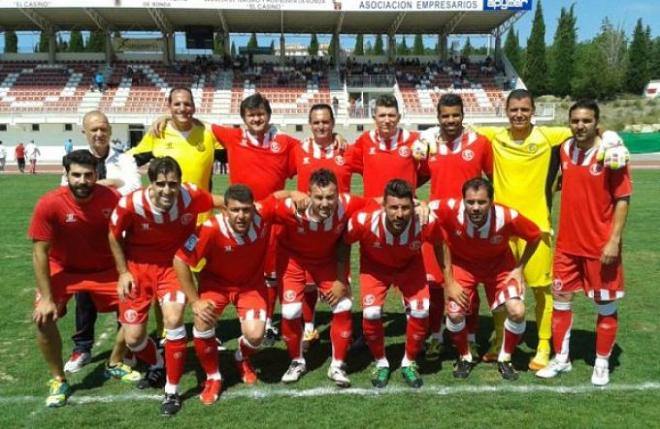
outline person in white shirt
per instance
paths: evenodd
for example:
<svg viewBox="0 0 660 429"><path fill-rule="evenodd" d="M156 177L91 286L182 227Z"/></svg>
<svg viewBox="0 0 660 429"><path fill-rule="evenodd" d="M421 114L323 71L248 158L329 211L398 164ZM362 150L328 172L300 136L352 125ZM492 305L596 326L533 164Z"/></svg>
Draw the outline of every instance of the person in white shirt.
<svg viewBox="0 0 660 429"><path fill-rule="evenodd" d="M4 173L5 166L7 154L6 150L2 145L2 141L0 141L0 174Z"/></svg>

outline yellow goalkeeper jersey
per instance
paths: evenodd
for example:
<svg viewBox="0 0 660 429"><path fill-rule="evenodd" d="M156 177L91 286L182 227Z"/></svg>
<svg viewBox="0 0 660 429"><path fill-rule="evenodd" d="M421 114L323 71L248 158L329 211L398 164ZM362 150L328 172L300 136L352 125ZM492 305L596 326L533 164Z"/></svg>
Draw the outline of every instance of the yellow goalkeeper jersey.
<svg viewBox="0 0 660 429"><path fill-rule="evenodd" d="M511 136L509 129L504 127L481 127L476 130L491 141L494 155L493 182L495 193L495 201L515 209L528 218L536 223L542 231L549 232L551 228L550 211L554 186L559 168L559 148L561 143L572 136L570 129L565 127L556 127L534 126L529 136L522 141L515 141Z"/></svg>
<svg viewBox="0 0 660 429"><path fill-rule="evenodd" d="M192 183L207 191L210 189L214 158L214 150L223 148L210 130L200 125L195 125L187 132L180 132L168 124L162 137L154 137L148 132L136 147L133 148L128 152L143 162L137 162L142 165L152 157L170 156L178 162L182 171L182 182Z"/></svg>

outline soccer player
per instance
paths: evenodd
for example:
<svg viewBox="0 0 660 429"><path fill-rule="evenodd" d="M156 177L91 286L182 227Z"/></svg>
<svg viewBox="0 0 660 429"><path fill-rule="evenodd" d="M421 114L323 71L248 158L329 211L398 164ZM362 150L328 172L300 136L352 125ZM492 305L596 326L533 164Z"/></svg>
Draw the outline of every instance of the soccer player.
<svg viewBox="0 0 660 429"><path fill-rule="evenodd" d="M134 156L139 166L145 164L155 157L170 156L176 160L182 171L182 182L189 183L207 191L211 190L212 170L214 157L222 148L212 133L204 125L197 122L194 118L196 110L192 93L188 87L174 87L168 95L168 105L170 116L165 120L158 121L160 133L146 133L138 145L127 152Z"/></svg>
<svg viewBox="0 0 660 429"><path fill-rule="evenodd" d="M483 176L492 177L492 149L489 141L472 130L467 130L463 127L464 111L461 95L449 93L441 96L437 105L437 116L439 125L423 131L420 135L419 140L436 142L437 152L422 161L419 175L430 177L430 200L458 199L462 198L462 186L468 179ZM443 350L442 320L444 312L443 274L434 254L434 246L426 241L422 246L422 253L429 283L430 301L429 327L431 339L426 350L426 357L429 361L438 359ZM467 314L468 338L472 354L477 355L476 334L479 318L479 294L474 292L470 310Z"/></svg>
<svg viewBox="0 0 660 429"><path fill-rule="evenodd" d="M374 387L383 388L388 384L390 373L389 363L385 355L382 311L388 289L394 284L401 292L408 312L405 351L401 366L402 375L406 383L413 388L421 387L423 382L418 372L415 360L424 343L428 327L429 295L425 272L420 251L426 229L414 210L413 187L402 179L393 179L386 184L382 206L357 212L350 220L344 238L346 244L360 242L360 289L363 312L363 333L375 361L372 383ZM347 279L342 279L343 284L347 284Z"/></svg>
<svg viewBox="0 0 660 429"><path fill-rule="evenodd" d="M183 317L185 299L172 265L174 254L194 230L198 215L221 205L222 200L195 186L181 182L182 172L177 162L171 157L153 158L149 165L148 176L151 184L122 198L112 214L109 241L119 276L117 288L120 299L119 310L127 345L137 358L149 365L149 369L136 386L141 389L165 385L165 396L161 406L161 414L168 416L176 414L182 405L177 387L184 370L187 340ZM165 346L166 380L165 384L164 363L154 341L146 333L149 308L155 296L163 311L166 338Z"/></svg>
<svg viewBox="0 0 660 429"><path fill-rule="evenodd" d="M71 391L64 374L61 352L61 339L56 322L65 315L67 302L76 291L88 291L100 312L116 311L118 300L116 289L117 275L107 240L109 217L119 198L116 192L101 185L96 185L96 159L88 150L76 150L65 156L63 162L67 174L68 186L58 188L44 195L37 203L28 233L33 242L33 264L37 288L33 320L36 324L38 344L53 377L49 382L50 391L45 404L51 408L65 405ZM122 337L119 333L106 370L107 375L118 377L125 381L137 381L141 375L122 363L121 342Z"/></svg>
<svg viewBox="0 0 660 429"><path fill-rule="evenodd" d="M540 378L550 378L571 370L569 355L569 341L573 318L572 301L575 293L581 290L594 301L598 314L596 325L596 359L591 380L594 385L603 386L609 383L609 358L616 339L618 324L617 300L624 295L623 271L621 255L623 229L626 222L632 188L628 167L617 170L606 169L596 158L596 151L599 144L597 132L599 117L599 107L593 100L577 101L569 110L569 122L574 137L561 145L561 207L559 219L559 230L554 259L554 278L553 285L554 307L552 318L553 343L556 354L547 367L535 373Z"/></svg>
<svg viewBox="0 0 660 429"><path fill-rule="evenodd" d="M541 238L541 231L534 223L513 209L493 202L493 187L488 180L479 177L468 181L463 185L462 200L450 199L434 204L437 220L433 237L437 243L437 232L440 231L444 245L442 264L445 281L447 328L458 352L453 374L456 378L467 378L474 362L468 344L468 332L465 322L465 315L470 309L471 296L480 282L484 284L489 306L493 312L503 311L506 315L504 340L498 356L498 371L505 380L517 380L518 374L511 364L511 356L525 331L525 317L523 269L534 252ZM527 246L517 263L508 244L512 236L524 240Z"/></svg>
<svg viewBox="0 0 660 429"><path fill-rule="evenodd" d="M532 288L535 299L535 310L538 339L536 354L529 364L530 369L537 370L546 366L549 360L551 328L552 296L550 292L552 263L550 212L553 191L559 165L559 145L571 136L570 128L538 126L532 124L535 106L532 94L524 89L516 89L509 94L505 106L510 125L506 127L480 127L476 130L491 141L493 152L493 183L495 190L495 201L515 209L538 225L544 233L536 251L526 266L524 274L527 285ZM617 133L606 131L603 135L603 143L599 148L599 157L603 157L605 167L620 168L627 160L627 149L621 144ZM496 361L503 338L504 313L495 313L494 317L495 337L488 352L483 357L483 361ZM519 260L524 251L525 243L515 238L511 244L515 257ZM431 147L430 152L435 153L435 149Z"/></svg>
<svg viewBox="0 0 660 429"><path fill-rule="evenodd" d="M292 361L288 369L282 377L284 383L296 382L307 371L302 346L303 325L301 320L305 287L308 275L317 286L322 297L331 306L333 315L330 330L332 349L332 360L327 376L340 387L350 387L350 381L346 374L344 363L350 342L352 329L351 301L349 285L344 281L338 281L338 276L345 280L348 273L348 247L341 244L341 237L352 214L365 206L365 200L346 193L339 193L336 175L328 169L318 169L312 173L309 182L310 205L304 213L299 213L290 198L277 206L276 220L284 226L280 235L277 262L278 272L281 276L282 334ZM337 256L341 254L342 274L337 273Z"/></svg>
<svg viewBox="0 0 660 429"><path fill-rule="evenodd" d="M341 194L350 192L351 178L350 162L346 162L350 152L339 147L333 132L335 121L332 107L327 104L316 104L311 107L309 114L309 124L313 135L306 139L300 144L294 147L293 155L297 177L297 189L302 192L308 192L310 178L313 172L321 168L325 168L333 172L336 178L337 191ZM311 344L319 339L319 334L314 325L314 319L315 307L318 300L318 289L309 275L304 293L302 313L304 322L303 345L303 350L307 351Z"/></svg>
<svg viewBox="0 0 660 429"><path fill-rule="evenodd" d="M364 184L364 197L369 198L381 197L384 188L391 179L397 178L416 186L419 163L412 155L412 146L417 140L418 134L398 127L401 116L396 98L389 94L379 96L376 100L374 114L375 129L363 133L350 148L351 154L349 158L351 171L362 175Z"/></svg>
<svg viewBox="0 0 660 429"><path fill-rule="evenodd" d="M229 185L224 195L225 211L205 221L177 252L174 261L174 267L181 286L191 305L194 316L194 346L201 365L207 376L200 399L203 404L211 405L218 399L222 385L215 335L216 322L229 302L236 307L241 326L242 336L238 339L239 346L235 354L237 368L244 383L253 384L257 382L257 376L250 362L250 358L261 345L265 332L266 310L266 293L263 272L269 241L269 232L275 217L276 198L285 198L291 195L284 190L255 203L252 192L246 185ZM195 286L190 268L197 266L203 258L207 261L199 276L199 291Z"/></svg>
<svg viewBox="0 0 660 429"><path fill-rule="evenodd" d="M110 145L111 127L105 114L99 111L92 111L85 114L82 121L83 131L91 153L97 159L96 168L97 184L108 186L117 190L120 195L125 195L139 188L141 180L134 158L117 150ZM64 366L64 371L74 373L81 370L83 366L91 361L91 351L94 341L94 327L97 317L97 312L89 294L83 292L75 294L76 307L75 312L75 321L76 331L72 337L74 347L70 357ZM62 185L67 186L67 177L66 172L62 179Z"/></svg>

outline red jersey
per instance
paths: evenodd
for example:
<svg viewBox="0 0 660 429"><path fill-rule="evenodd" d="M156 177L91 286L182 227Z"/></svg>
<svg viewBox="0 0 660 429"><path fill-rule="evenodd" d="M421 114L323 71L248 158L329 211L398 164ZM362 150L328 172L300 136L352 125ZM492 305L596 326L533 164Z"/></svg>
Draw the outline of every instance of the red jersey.
<svg viewBox="0 0 660 429"><path fill-rule="evenodd" d="M25 148L23 145L19 145L15 147L15 157L18 158L25 158Z"/></svg>
<svg viewBox="0 0 660 429"><path fill-rule="evenodd" d="M420 175L430 177L430 200L451 198L460 199L462 195L462 186L466 181L476 177L480 177L484 174L492 177L493 167L493 156L491 144L485 137L471 131L463 133L453 141L446 144L439 144L437 153L429 156L427 160L423 161L420 167Z"/></svg>
<svg viewBox="0 0 660 429"><path fill-rule="evenodd" d="M346 161L352 151L339 151L334 143L324 148L315 143L312 138L308 138L295 148L293 152L294 156L294 162L297 175L297 189L302 192L307 192L309 189L309 180L312 173L321 168L327 169L333 172L337 178L338 186L338 192L343 193L350 192L351 178L350 161Z"/></svg>
<svg viewBox="0 0 660 429"><path fill-rule="evenodd" d="M494 203L484 225L478 228L470 221L466 212L463 200L450 199L441 202L433 200L430 205L437 219L431 235L431 241L437 241L441 237L449 246L452 257L452 263L459 265L478 268L478 264L502 261L506 255L511 253L508 240L513 237L518 237L530 243L540 240L541 232L537 225L520 214L516 210Z"/></svg>
<svg viewBox="0 0 660 429"><path fill-rule="evenodd" d="M46 241L50 243L49 260L66 271L77 273L88 273L104 271L115 267L107 238L108 234L108 221L120 197L118 193L112 189L101 185L94 185L89 201L81 202L77 201L68 187L60 187L47 193L37 202L28 232L29 238L36 241Z"/></svg>
<svg viewBox="0 0 660 429"><path fill-rule="evenodd" d="M256 212L246 235L240 235L233 230L224 214L219 214L204 222L195 233L189 236L181 248L177 251L176 256L188 265L194 267L198 265L203 258L207 261L200 275L201 283L208 279L226 286L251 286L258 283L263 284L264 263L269 241L270 230L275 216L276 201L274 197L270 197L262 201L255 203Z"/></svg>
<svg viewBox="0 0 660 429"><path fill-rule="evenodd" d="M278 240L278 247L301 258L317 261L328 259L334 259L337 242L341 237L349 220L353 214L364 207L368 200L348 194L341 194L334 214L321 223L311 218L310 209L301 214L297 212L290 198L278 203L277 214L277 221L285 226Z"/></svg>
<svg viewBox="0 0 660 429"><path fill-rule="evenodd" d="M361 271L367 265L375 263L388 269L402 269L415 259L421 260L421 246L430 228L423 227L415 215L404 231L399 236L395 236L385 227L386 215L382 207L375 209L369 209L357 212L351 217L343 240L349 244L356 242L360 242L360 259Z"/></svg>
<svg viewBox="0 0 660 429"><path fill-rule="evenodd" d="M185 240L195 229L198 214L211 210L213 206L213 200L210 193L191 184L185 183L180 185L180 190L177 200L168 212L164 212L153 204L149 196L149 187L139 189L123 197L112 214L110 229L115 238L120 239L125 231L124 244L126 258L134 262L171 265L174 255Z"/></svg>
<svg viewBox="0 0 660 429"><path fill-rule="evenodd" d="M600 258L603 248L609 240L612 230L616 200L632 195L632 184L628 166L619 170L604 168L602 164L596 161L596 146L585 151L578 148L572 138L562 144L560 155L562 171L561 188L561 205L557 246L563 253L592 258Z"/></svg>
<svg viewBox="0 0 660 429"><path fill-rule="evenodd" d="M213 125L212 130L215 136L227 150L229 166L229 179L231 184L245 184L252 190L255 200L263 199L275 192L284 189L286 179L295 175L295 166L293 162L293 150L300 145L299 141L272 128L266 134L262 144L246 130L240 128L226 127Z"/></svg>
<svg viewBox="0 0 660 429"><path fill-rule="evenodd" d="M396 178L405 180L416 189L419 164L412 156L412 145L417 139L418 133L399 129L395 135L387 141L379 137L377 131L364 132L352 146L350 159L351 171L362 174L364 185L364 197L369 198L382 197L387 183L391 180Z"/></svg>

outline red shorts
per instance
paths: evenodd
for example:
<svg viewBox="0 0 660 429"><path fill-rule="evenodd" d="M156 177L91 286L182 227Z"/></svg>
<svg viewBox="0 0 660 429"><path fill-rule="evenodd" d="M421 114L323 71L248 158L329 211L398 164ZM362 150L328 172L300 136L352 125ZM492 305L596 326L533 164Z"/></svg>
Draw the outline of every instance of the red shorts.
<svg viewBox="0 0 660 429"><path fill-rule="evenodd" d="M558 249L555 252L553 265L554 277L552 288L554 292L565 292L572 293L582 290L588 296L597 301L610 301L624 297L624 283L622 262L620 254L614 263L607 265L603 265L598 258L589 258L567 254Z"/></svg>
<svg viewBox="0 0 660 429"><path fill-rule="evenodd" d="M126 324L143 324L148 320L149 310L155 296L161 302L176 302L180 304L185 304L185 295L181 289L175 272L172 266L168 266L157 264L139 263L128 261L128 268L133 276L135 284L131 293L127 298L119 303L119 322Z"/></svg>
<svg viewBox="0 0 660 429"><path fill-rule="evenodd" d="M421 259L415 259L405 268L398 270L362 261L360 271L360 290L362 307L377 306L384 306L387 292L390 286L394 285L400 290L403 296L406 306L418 307L426 303L426 308L428 308L429 296L429 289L426 280L426 274Z"/></svg>
<svg viewBox="0 0 660 429"><path fill-rule="evenodd" d="M483 282L488 302L491 311L502 305L507 301L516 298L523 300L524 296L515 283L509 282L503 282L515 266L515 261L512 255L489 267L475 268L475 264L452 264L452 271L455 281L459 283L466 291L468 295L468 302L474 302L477 285ZM446 314L464 315L470 314L470 308L464 308L452 300L446 300ZM465 267L470 265L470 269Z"/></svg>
<svg viewBox="0 0 660 429"><path fill-rule="evenodd" d="M226 306L230 303L234 305L241 320L260 320L265 322L266 318L266 288L263 282L257 285L243 286L227 286L211 281L206 280L200 287L199 292L200 299L207 299L212 301L215 306L215 311L218 317L222 314Z"/></svg>
<svg viewBox="0 0 660 429"><path fill-rule="evenodd" d="M281 274L280 283L281 284L280 293L281 302L285 303L302 302L305 288L309 284L317 285L319 292L323 295L329 292L333 284L337 279L336 268L336 261L332 259L317 262L302 260L291 255L288 252L280 251L278 258L277 271Z"/></svg>
<svg viewBox="0 0 660 429"><path fill-rule="evenodd" d="M431 288L442 288L444 284L444 277L440 266L437 261L434 250L434 247L432 243L424 242L421 249L422 253L422 256L426 273L427 282Z"/></svg>
<svg viewBox="0 0 660 429"><path fill-rule="evenodd" d="M66 272L61 267L51 264L50 269L51 294L58 309L58 316L63 317L66 313L66 305L73 295L78 292L89 292L98 312L113 312L118 310L117 280L118 276L115 268L108 269L104 271L92 273L78 273ZM35 296L35 304L41 299L41 295L37 289Z"/></svg>

